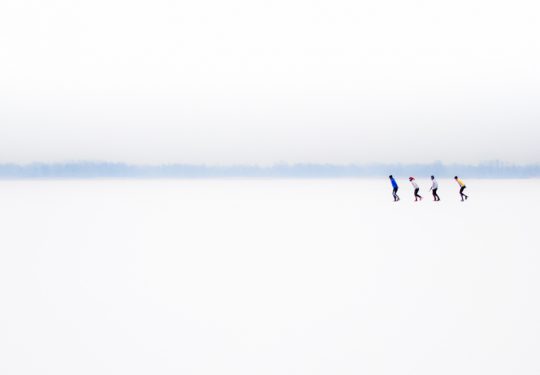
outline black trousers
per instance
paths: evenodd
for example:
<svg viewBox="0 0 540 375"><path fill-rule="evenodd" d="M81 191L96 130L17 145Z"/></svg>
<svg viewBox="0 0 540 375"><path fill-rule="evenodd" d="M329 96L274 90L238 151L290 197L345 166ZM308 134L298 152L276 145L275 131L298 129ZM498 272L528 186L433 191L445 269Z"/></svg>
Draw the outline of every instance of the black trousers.
<svg viewBox="0 0 540 375"><path fill-rule="evenodd" d="M423 198L417 193L419 192L419 188L417 188L414 190L414 194L415 198Z"/></svg>
<svg viewBox="0 0 540 375"><path fill-rule="evenodd" d="M394 187L396 188L393 188L393 192L392 192L394 199L395 200L399 199L399 196L397 195L398 187Z"/></svg>
<svg viewBox="0 0 540 375"><path fill-rule="evenodd" d="M463 199L464 196L467 197L467 195L463 193L463 192L466 187L467 186L462 186L460 189L460 194Z"/></svg>
<svg viewBox="0 0 540 375"><path fill-rule="evenodd" d="M436 188L432 190L433 196L435 201L436 199L437 201L441 199L440 198L437 193L437 190L439 189Z"/></svg>

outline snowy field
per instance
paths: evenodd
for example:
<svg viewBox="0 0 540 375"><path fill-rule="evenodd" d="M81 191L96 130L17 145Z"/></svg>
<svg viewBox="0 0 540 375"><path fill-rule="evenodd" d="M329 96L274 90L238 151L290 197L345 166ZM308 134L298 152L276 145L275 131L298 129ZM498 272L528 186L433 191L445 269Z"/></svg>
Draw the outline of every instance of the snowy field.
<svg viewBox="0 0 540 375"><path fill-rule="evenodd" d="M428 195L429 181L419 180L425 200L414 204L411 186L403 178L399 180L401 202L393 203L388 179L306 180L0 181L0 374L78 375L129 374L339 375L344 374L427 375L540 374L540 243L539 236L540 180L466 180L470 200L460 203L455 181L439 180L441 201L435 204Z"/></svg>

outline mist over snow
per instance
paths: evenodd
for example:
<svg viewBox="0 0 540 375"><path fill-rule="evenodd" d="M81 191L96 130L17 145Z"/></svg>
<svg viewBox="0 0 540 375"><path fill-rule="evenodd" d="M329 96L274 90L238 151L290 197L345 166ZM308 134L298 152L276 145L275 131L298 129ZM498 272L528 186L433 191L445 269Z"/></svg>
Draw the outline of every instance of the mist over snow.
<svg viewBox="0 0 540 375"><path fill-rule="evenodd" d="M152 0L2 0L0 8L0 375L182 374L293 375L538 375L540 371L540 245L538 227L540 175L540 2L532 0L378 1L338 0ZM431 202L429 191L431 174L438 176L440 202ZM414 176L425 200L415 203L408 176ZM389 174L396 176L402 201L393 203ZM461 203L455 174L464 180L469 199Z"/></svg>

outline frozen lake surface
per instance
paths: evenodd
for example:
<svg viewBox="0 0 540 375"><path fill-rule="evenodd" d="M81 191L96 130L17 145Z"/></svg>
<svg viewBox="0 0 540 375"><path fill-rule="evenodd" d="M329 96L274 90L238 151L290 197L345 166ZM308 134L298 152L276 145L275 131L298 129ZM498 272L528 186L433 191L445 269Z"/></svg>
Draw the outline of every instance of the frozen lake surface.
<svg viewBox="0 0 540 375"><path fill-rule="evenodd" d="M411 185L400 180L401 203L393 203L388 180L342 180L192 180L0 181L0 370L1 374L92 374L232 374L236 375L333 374L495 375L540 373L540 301L539 180L465 180L471 200L461 203L455 181L439 180L441 202L433 203L428 195L429 181L419 181L425 201L414 204Z"/></svg>

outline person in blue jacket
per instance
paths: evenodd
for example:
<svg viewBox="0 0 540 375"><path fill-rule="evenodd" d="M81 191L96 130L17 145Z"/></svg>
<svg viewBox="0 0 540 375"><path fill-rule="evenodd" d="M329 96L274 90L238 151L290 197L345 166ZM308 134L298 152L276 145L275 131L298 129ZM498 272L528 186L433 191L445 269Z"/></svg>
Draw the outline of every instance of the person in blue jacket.
<svg viewBox="0 0 540 375"><path fill-rule="evenodd" d="M400 200L399 195L398 197L397 192L399 188L397 183L393 177L394 176L390 175L389 178L391 182L393 190L392 195L393 193L394 200L395 202Z"/></svg>

